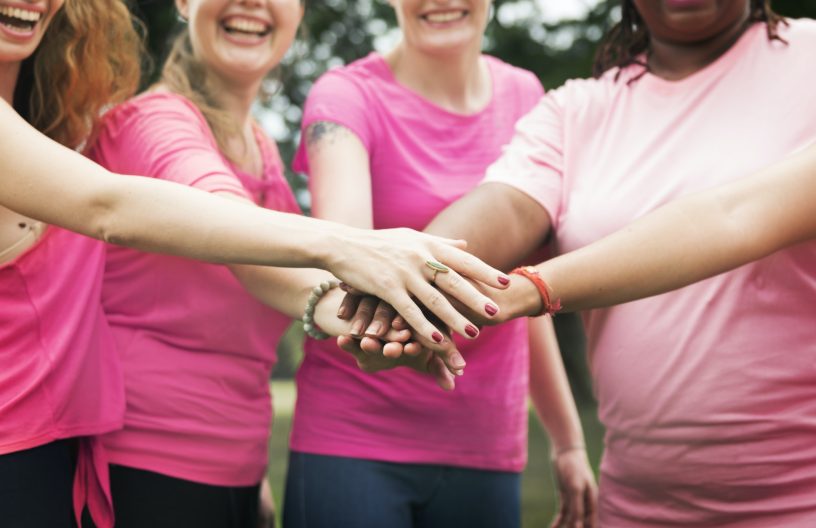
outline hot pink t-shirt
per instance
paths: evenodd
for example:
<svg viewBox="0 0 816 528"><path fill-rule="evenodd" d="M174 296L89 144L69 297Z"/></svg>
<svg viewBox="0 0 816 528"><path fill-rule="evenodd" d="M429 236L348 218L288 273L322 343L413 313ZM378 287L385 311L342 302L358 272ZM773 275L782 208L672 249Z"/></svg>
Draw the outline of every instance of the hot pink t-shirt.
<svg viewBox="0 0 816 528"><path fill-rule="evenodd" d="M268 379L275 360L275 347L290 319L255 300L225 266L109 246L102 300L124 363L127 400L125 429L103 439L111 462L213 485L233 486L258 484L266 469L271 407ZM249 198L265 206L288 212L299 211L285 179L275 145L258 133L264 164L263 181L241 172L221 156L206 121L196 107L180 96L156 91L136 98L110 111L91 156L108 168L119 173L148 175L212 192L225 191Z"/></svg>
<svg viewBox="0 0 816 528"><path fill-rule="evenodd" d="M305 358L297 376L298 394L291 443L295 451L398 462L440 464L520 472L526 460L526 442L528 374L528 340L525 320L494 328L485 328L475 342L456 341L467 361L466 375L458 380L454 393L441 392L429 377L403 368L371 375L360 371L351 355L337 349L333 341L307 341ZM405 226L421 230L439 212L479 183L487 166L499 156L501 147L512 137L514 123L536 103L543 93L540 83L532 74L486 56L494 92L488 107L472 115L457 115L439 108L397 83L383 57L373 54L346 67L330 71L319 80L308 97L303 122L304 129L318 121L331 121L351 129L361 140L370 154L374 228ZM303 144L294 163L297 170L309 172Z"/></svg>
<svg viewBox="0 0 816 528"><path fill-rule="evenodd" d="M101 242L55 227L48 227L40 240L17 258L0 266L0 455L31 448L64 438L101 434L121 427L124 410L124 392L120 365L110 330L101 308L100 297L105 248Z"/></svg>
<svg viewBox="0 0 816 528"><path fill-rule="evenodd" d="M816 243L808 242L676 292L585 314L592 373L607 434L601 481L601 521L604 526L676 526L793 527L816 526L816 256ZM768 41L765 24L756 24L718 61L682 81L669 82L649 73L628 83L643 70L633 65L616 82L611 74L597 80L573 81L547 95L519 124L517 134L499 161L490 168L486 181L506 183L526 192L549 210L560 251L570 251L597 240L677 197L742 178L816 141L816 22L802 19L780 32L789 45Z"/></svg>

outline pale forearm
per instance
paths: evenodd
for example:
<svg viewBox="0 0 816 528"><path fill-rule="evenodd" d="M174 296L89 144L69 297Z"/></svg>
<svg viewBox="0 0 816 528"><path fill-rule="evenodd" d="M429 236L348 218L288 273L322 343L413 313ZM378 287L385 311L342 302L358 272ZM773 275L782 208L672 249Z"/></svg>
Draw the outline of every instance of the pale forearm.
<svg viewBox="0 0 816 528"><path fill-rule="evenodd" d="M582 249L561 256L539 265L542 275L553 289L554 296L560 298L565 310L576 310L611 305L672 290L726 271L768 255L786 246L816 237L816 216L813 212L813 204L816 199L816 147L811 147L808 151L765 170L753 177L676 201L635 222L622 230Z"/></svg>
<svg viewBox="0 0 816 528"><path fill-rule="evenodd" d="M554 453L574 447L584 447L584 436L574 399L572 395L561 358L551 319L545 317L530 320L530 395L538 415L551 440Z"/></svg>
<svg viewBox="0 0 816 528"><path fill-rule="evenodd" d="M219 262L227 261L288 266L325 266L325 259L332 247L340 248L339 228L325 222L262 210L241 204L230 203L209 194L170 183L141 177L121 177L112 174L78 154L46 138L25 123L6 104L0 106L0 131L4 140L0 143L3 174L0 204L21 214L70 229L89 236L142 249Z"/></svg>

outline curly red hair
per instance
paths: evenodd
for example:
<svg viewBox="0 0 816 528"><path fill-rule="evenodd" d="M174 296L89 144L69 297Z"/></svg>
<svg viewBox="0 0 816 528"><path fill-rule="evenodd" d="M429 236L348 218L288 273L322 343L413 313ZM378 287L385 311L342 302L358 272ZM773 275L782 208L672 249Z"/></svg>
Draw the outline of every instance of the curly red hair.
<svg viewBox="0 0 816 528"><path fill-rule="evenodd" d="M71 148L77 148L90 141L100 117L105 108L125 100L136 92L140 80L142 40L126 5L120 0L68 0L59 12L55 14L51 24L34 54L23 62L14 97L14 105L18 112L39 130L53 139Z"/></svg>

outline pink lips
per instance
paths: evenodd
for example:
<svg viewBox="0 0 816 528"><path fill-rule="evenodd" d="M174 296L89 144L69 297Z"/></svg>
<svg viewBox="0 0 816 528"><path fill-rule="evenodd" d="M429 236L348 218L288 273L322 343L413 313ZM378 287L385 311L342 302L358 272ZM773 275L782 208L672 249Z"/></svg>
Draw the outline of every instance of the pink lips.
<svg viewBox="0 0 816 528"><path fill-rule="evenodd" d="M664 0L666 7L671 10L677 10L692 9L701 7L708 3L708 0Z"/></svg>

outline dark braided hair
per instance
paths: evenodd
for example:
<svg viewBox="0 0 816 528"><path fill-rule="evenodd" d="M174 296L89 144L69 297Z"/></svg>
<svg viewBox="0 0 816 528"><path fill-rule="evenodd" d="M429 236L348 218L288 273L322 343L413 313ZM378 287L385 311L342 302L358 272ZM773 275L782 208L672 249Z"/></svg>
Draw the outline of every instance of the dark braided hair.
<svg viewBox="0 0 816 528"><path fill-rule="evenodd" d="M607 70L617 67L621 69L632 64L638 64L648 68L644 61L638 57L649 51L649 34L646 25L635 7L633 0L622 0L621 10L622 16L621 21L610 30L600 44L594 60L593 74L596 78L601 76ZM770 5L771 0L750 0L751 5L750 22L765 22L767 26L767 34L769 39L785 42L778 34L778 29L780 24L788 25L786 19L773 11Z"/></svg>

